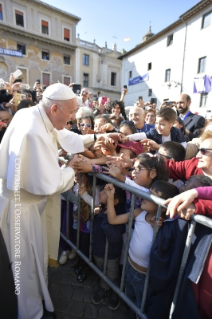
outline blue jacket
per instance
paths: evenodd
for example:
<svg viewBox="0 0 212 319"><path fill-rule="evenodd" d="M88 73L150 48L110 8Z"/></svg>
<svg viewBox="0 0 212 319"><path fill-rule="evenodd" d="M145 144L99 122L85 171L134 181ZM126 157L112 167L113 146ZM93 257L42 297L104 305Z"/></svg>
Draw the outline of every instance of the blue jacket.
<svg viewBox="0 0 212 319"><path fill-rule="evenodd" d="M172 127L170 132L171 136L171 141L178 142L180 143L185 142L185 138L181 131L178 128ZM146 133L147 138L154 140L157 144L162 144L162 135L158 133L156 129L154 128L152 129L150 129L150 131Z"/></svg>
<svg viewBox="0 0 212 319"><path fill-rule="evenodd" d="M108 223L107 214L103 212L106 210L101 209L100 213L99 214L95 216L93 224L92 250L94 255L98 257L104 258L105 250L106 238L108 239L109 243L108 259L112 260L120 257L122 249L122 235L125 231L125 224L119 225L112 225ZM124 209L117 209L115 205L116 212L117 216L118 214L122 214L124 213Z"/></svg>
<svg viewBox="0 0 212 319"><path fill-rule="evenodd" d="M182 219L177 219L173 221L168 221L163 224L152 247L150 257L150 277L146 307L147 307L146 311L148 319L162 319L169 318L169 313L174 294L182 258L185 246L186 239L188 231L188 222ZM211 229L197 223L192 239L192 243L182 283L180 289L174 313L172 319L201 319L195 299L192 282L197 282L198 278L201 274L202 268L204 265L206 255L211 244L212 234Z"/></svg>

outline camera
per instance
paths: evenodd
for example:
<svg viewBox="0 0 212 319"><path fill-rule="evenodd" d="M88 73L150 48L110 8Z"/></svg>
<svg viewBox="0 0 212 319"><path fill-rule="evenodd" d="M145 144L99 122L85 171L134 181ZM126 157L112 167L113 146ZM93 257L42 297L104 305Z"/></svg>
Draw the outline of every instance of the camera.
<svg viewBox="0 0 212 319"><path fill-rule="evenodd" d="M173 104L173 102L171 101L167 101L166 104L166 106L169 106Z"/></svg>
<svg viewBox="0 0 212 319"><path fill-rule="evenodd" d="M155 104L153 103L157 104L157 98L151 98L150 101L151 104Z"/></svg>
<svg viewBox="0 0 212 319"><path fill-rule="evenodd" d="M138 99L139 100L143 100L143 96L139 96Z"/></svg>
<svg viewBox="0 0 212 319"><path fill-rule="evenodd" d="M2 89L6 89L6 85L3 81L1 84L0 82L0 88Z"/></svg>
<svg viewBox="0 0 212 319"><path fill-rule="evenodd" d="M124 85L123 88L126 89L127 89L127 85Z"/></svg>

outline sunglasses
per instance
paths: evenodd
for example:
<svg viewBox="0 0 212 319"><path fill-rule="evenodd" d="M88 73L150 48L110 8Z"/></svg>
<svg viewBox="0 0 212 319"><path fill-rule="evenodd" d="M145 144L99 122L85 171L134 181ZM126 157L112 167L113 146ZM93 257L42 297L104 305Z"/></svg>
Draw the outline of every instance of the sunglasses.
<svg viewBox="0 0 212 319"><path fill-rule="evenodd" d="M160 153L156 153L168 159L170 159L172 158L168 156Z"/></svg>
<svg viewBox="0 0 212 319"><path fill-rule="evenodd" d="M88 92L84 91L82 91L82 93L86 94L90 94Z"/></svg>
<svg viewBox="0 0 212 319"><path fill-rule="evenodd" d="M203 155L206 155L207 151L212 150L211 148L199 148L198 151L199 152Z"/></svg>
<svg viewBox="0 0 212 319"><path fill-rule="evenodd" d="M91 128L91 124L86 123L85 125L85 123L81 123L80 126L82 127L86 126L85 127Z"/></svg>

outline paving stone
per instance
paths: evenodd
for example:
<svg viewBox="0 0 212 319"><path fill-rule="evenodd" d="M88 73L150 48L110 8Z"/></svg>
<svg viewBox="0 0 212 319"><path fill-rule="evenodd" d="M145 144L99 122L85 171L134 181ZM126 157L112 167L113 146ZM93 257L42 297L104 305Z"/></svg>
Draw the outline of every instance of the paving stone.
<svg viewBox="0 0 212 319"><path fill-rule="evenodd" d="M94 288L96 286L97 278L92 277L88 276L85 281L84 283L84 287L90 288Z"/></svg>
<svg viewBox="0 0 212 319"><path fill-rule="evenodd" d="M75 300L82 301L83 299L84 292L84 288L82 287L76 287L74 288L73 297L71 297Z"/></svg>
<svg viewBox="0 0 212 319"><path fill-rule="evenodd" d="M92 301L92 297L96 290L97 289L84 288L84 301L87 302L92 302L91 299Z"/></svg>
<svg viewBox="0 0 212 319"><path fill-rule="evenodd" d="M61 314L60 319L79 319L79 317L75 316L74 315L70 313L71 314Z"/></svg>
<svg viewBox="0 0 212 319"><path fill-rule="evenodd" d="M71 284L72 282L73 277L69 274L71 273L62 273L61 282L61 283L66 284Z"/></svg>
<svg viewBox="0 0 212 319"><path fill-rule="evenodd" d="M74 318L74 316L78 317L83 318L84 308L85 308L85 304L84 302L75 300L76 301L73 301L71 306L67 314L72 314L73 316ZM70 318L72 319L72 317Z"/></svg>
<svg viewBox="0 0 212 319"><path fill-rule="evenodd" d="M51 282L61 282L62 276L62 274L58 271L54 273L51 275Z"/></svg>
<svg viewBox="0 0 212 319"><path fill-rule="evenodd" d="M59 297L58 299L57 310L63 312L67 313L69 310L71 306L72 302L72 300L68 298L63 297Z"/></svg>
<svg viewBox="0 0 212 319"><path fill-rule="evenodd" d="M61 282L51 282L49 285L49 291L51 296L54 297L54 296L58 296L61 284L59 283Z"/></svg>
<svg viewBox="0 0 212 319"><path fill-rule="evenodd" d="M95 318L97 317L98 307L94 306L96 305L90 304L86 304L85 307L85 314L86 318Z"/></svg>
<svg viewBox="0 0 212 319"><path fill-rule="evenodd" d="M62 297L71 298L73 294L74 288L72 286L68 285L61 285L60 288L60 296Z"/></svg>
<svg viewBox="0 0 212 319"><path fill-rule="evenodd" d="M113 313L114 312L107 307L108 306L102 305L99 309L99 310L98 318L105 319L109 319L107 318L112 317Z"/></svg>
<svg viewBox="0 0 212 319"><path fill-rule="evenodd" d="M72 285L72 286L83 287L84 285L83 281L82 283L81 283L77 281L77 276L75 275L76 276L72 278L72 283L71 281Z"/></svg>

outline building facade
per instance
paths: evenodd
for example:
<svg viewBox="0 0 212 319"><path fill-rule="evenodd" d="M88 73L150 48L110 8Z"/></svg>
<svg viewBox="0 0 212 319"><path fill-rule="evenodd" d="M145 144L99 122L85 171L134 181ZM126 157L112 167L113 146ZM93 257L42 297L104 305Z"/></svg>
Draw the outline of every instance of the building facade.
<svg viewBox="0 0 212 319"><path fill-rule="evenodd" d="M9 0L0 0L0 30L1 34L0 41L0 52L0 77L8 81L9 74L17 69L22 70L22 82L28 84L32 87L35 81L39 79L42 84L47 85L57 82L68 84L74 80L76 71L75 64L76 36L76 25L81 19L37 0L30 1L24 0L15 1ZM11 56L10 52L22 52L22 57L18 56ZM4 54L5 52L10 54Z"/></svg>
<svg viewBox="0 0 212 319"><path fill-rule="evenodd" d="M128 93L125 99L126 105L132 105L138 98L138 96L143 96L144 101L149 101L151 97L156 98L158 107L165 100L176 101L178 95L182 92L189 94L192 99L192 110L204 115L212 110L212 52L210 42L212 35L212 2L209 0L203 0L186 12L175 22L157 34L153 34L151 30L143 37L143 41L133 49L125 54L119 57L122 61L122 85L128 85Z"/></svg>
<svg viewBox="0 0 212 319"><path fill-rule="evenodd" d="M117 59L120 55L120 52L117 52L115 43L112 49L107 48L107 41L104 47L99 47L94 41L93 43L81 40L78 35L76 42L77 47L76 52L76 75L75 82L81 84L85 87L88 87L92 92L96 92L101 91L101 95L110 97L112 100L116 99L120 100L121 88L121 73L122 61Z"/></svg>

